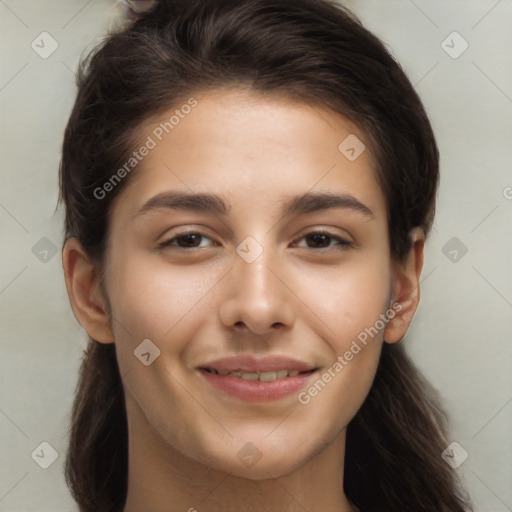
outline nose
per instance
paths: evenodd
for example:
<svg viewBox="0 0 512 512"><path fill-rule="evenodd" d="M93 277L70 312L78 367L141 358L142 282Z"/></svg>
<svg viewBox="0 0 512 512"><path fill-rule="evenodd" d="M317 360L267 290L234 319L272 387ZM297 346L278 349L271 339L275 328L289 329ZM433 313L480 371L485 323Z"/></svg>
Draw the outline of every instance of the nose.
<svg viewBox="0 0 512 512"><path fill-rule="evenodd" d="M233 269L228 275L227 289L225 297L220 307L220 319L225 326L240 332L254 333L260 335L270 334L274 331L292 327L295 320L294 293L283 272L279 271L275 255L265 249L255 262L249 263L237 255Z"/></svg>

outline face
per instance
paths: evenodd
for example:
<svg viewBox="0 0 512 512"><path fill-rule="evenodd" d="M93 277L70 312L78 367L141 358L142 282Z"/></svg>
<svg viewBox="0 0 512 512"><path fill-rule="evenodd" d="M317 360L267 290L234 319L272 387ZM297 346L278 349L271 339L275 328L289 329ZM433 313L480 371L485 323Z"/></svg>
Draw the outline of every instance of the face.
<svg viewBox="0 0 512 512"><path fill-rule="evenodd" d="M113 334L124 387L130 429L166 450L228 473L254 479L283 475L299 468L329 446L337 446L344 440L345 428L361 406L371 386L383 340L382 316L388 311L392 276L385 199L373 173L375 164L368 148L356 158L342 143L345 139L365 142L365 135L340 115L320 107L231 89L195 95L196 105L166 133L160 126L175 113L175 108L141 128L141 144L154 145L141 160L129 183L116 199L111 212L105 287L111 309ZM181 196L202 195L190 201Z"/></svg>

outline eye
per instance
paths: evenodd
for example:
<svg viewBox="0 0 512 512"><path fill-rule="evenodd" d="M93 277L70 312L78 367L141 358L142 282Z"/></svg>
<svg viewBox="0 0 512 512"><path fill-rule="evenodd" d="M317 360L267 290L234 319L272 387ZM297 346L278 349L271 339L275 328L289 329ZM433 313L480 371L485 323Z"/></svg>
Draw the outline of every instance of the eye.
<svg viewBox="0 0 512 512"><path fill-rule="evenodd" d="M351 243L340 237L329 232L321 230L317 230L306 234L298 240L303 239L312 244L313 246L308 245L306 248L320 249L321 250L336 249L336 245L331 245L331 242L338 241L337 250L346 250L353 246ZM177 235L160 243L157 248L172 247L179 250L187 250L204 248L208 246L201 245L201 239L207 239L218 245L214 240L201 232L193 231L188 231Z"/></svg>
<svg viewBox="0 0 512 512"><path fill-rule="evenodd" d="M300 240L304 239L313 243L313 247L306 247L308 248L324 249L323 250L329 249L346 250L352 247L352 244L346 240L338 236L323 230L311 231L313 232L308 233L299 239ZM330 244L333 240L338 242L338 247L330 246Z"/></svg>
<svg viewBox="0 0 512 512"><path fill-rule="evenodd" d="M173 247L184 250L200 248L205 247L197 244L202 239L207 239L212 240L211 238L202 233L194 231L187 232L181 233L169 239L162 242L157 246L160 248Z"/></svg>

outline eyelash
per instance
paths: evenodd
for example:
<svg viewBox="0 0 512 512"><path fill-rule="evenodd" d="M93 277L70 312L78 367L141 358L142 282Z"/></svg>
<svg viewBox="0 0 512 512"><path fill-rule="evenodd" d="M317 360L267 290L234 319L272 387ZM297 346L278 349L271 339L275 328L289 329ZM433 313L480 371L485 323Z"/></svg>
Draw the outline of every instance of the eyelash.
<svg viewBox="0 0 512 512"><path fill-rule="evenodd" d="M347 250L353 247L353 244L338 236L323 230L315 230L307 233L297 240L302 240L302 239L312 235L324 235L339 242L338 248L332 247L317 248L317 252L321 252L333 249L336 250ZM172 247L177 250L187 252L198 249L202 247L179 247L172 244L175 240L191 235L198 235L204 238L212 239L203 233L196 231L188 231L186 232L180 233L172 238L162 242L158 245L158 249L162 249Z"/></svg>

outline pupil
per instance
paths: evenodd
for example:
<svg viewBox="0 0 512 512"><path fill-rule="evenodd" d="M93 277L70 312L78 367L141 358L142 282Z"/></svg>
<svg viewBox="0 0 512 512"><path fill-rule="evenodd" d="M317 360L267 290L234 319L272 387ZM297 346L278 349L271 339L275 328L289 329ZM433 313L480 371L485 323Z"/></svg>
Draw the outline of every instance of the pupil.
<svg viewBox="0 0 512 512"><path fill-rule="evenodd" d="M197 244L194 244L192 239L199 237L201 235L195 234L187 234L187 235L180 236L181 240L185 240L185 244L189 244L194 246Z"/></svg>
<svg viewBox="0 0 512 512"><path fill-rule="evenodd" d="M329 236L324 234L319 233L317 234L309 235L310 239L314 239L314 243L322 243L322 241L325 242L326 238L329 238Z"/></svg>

